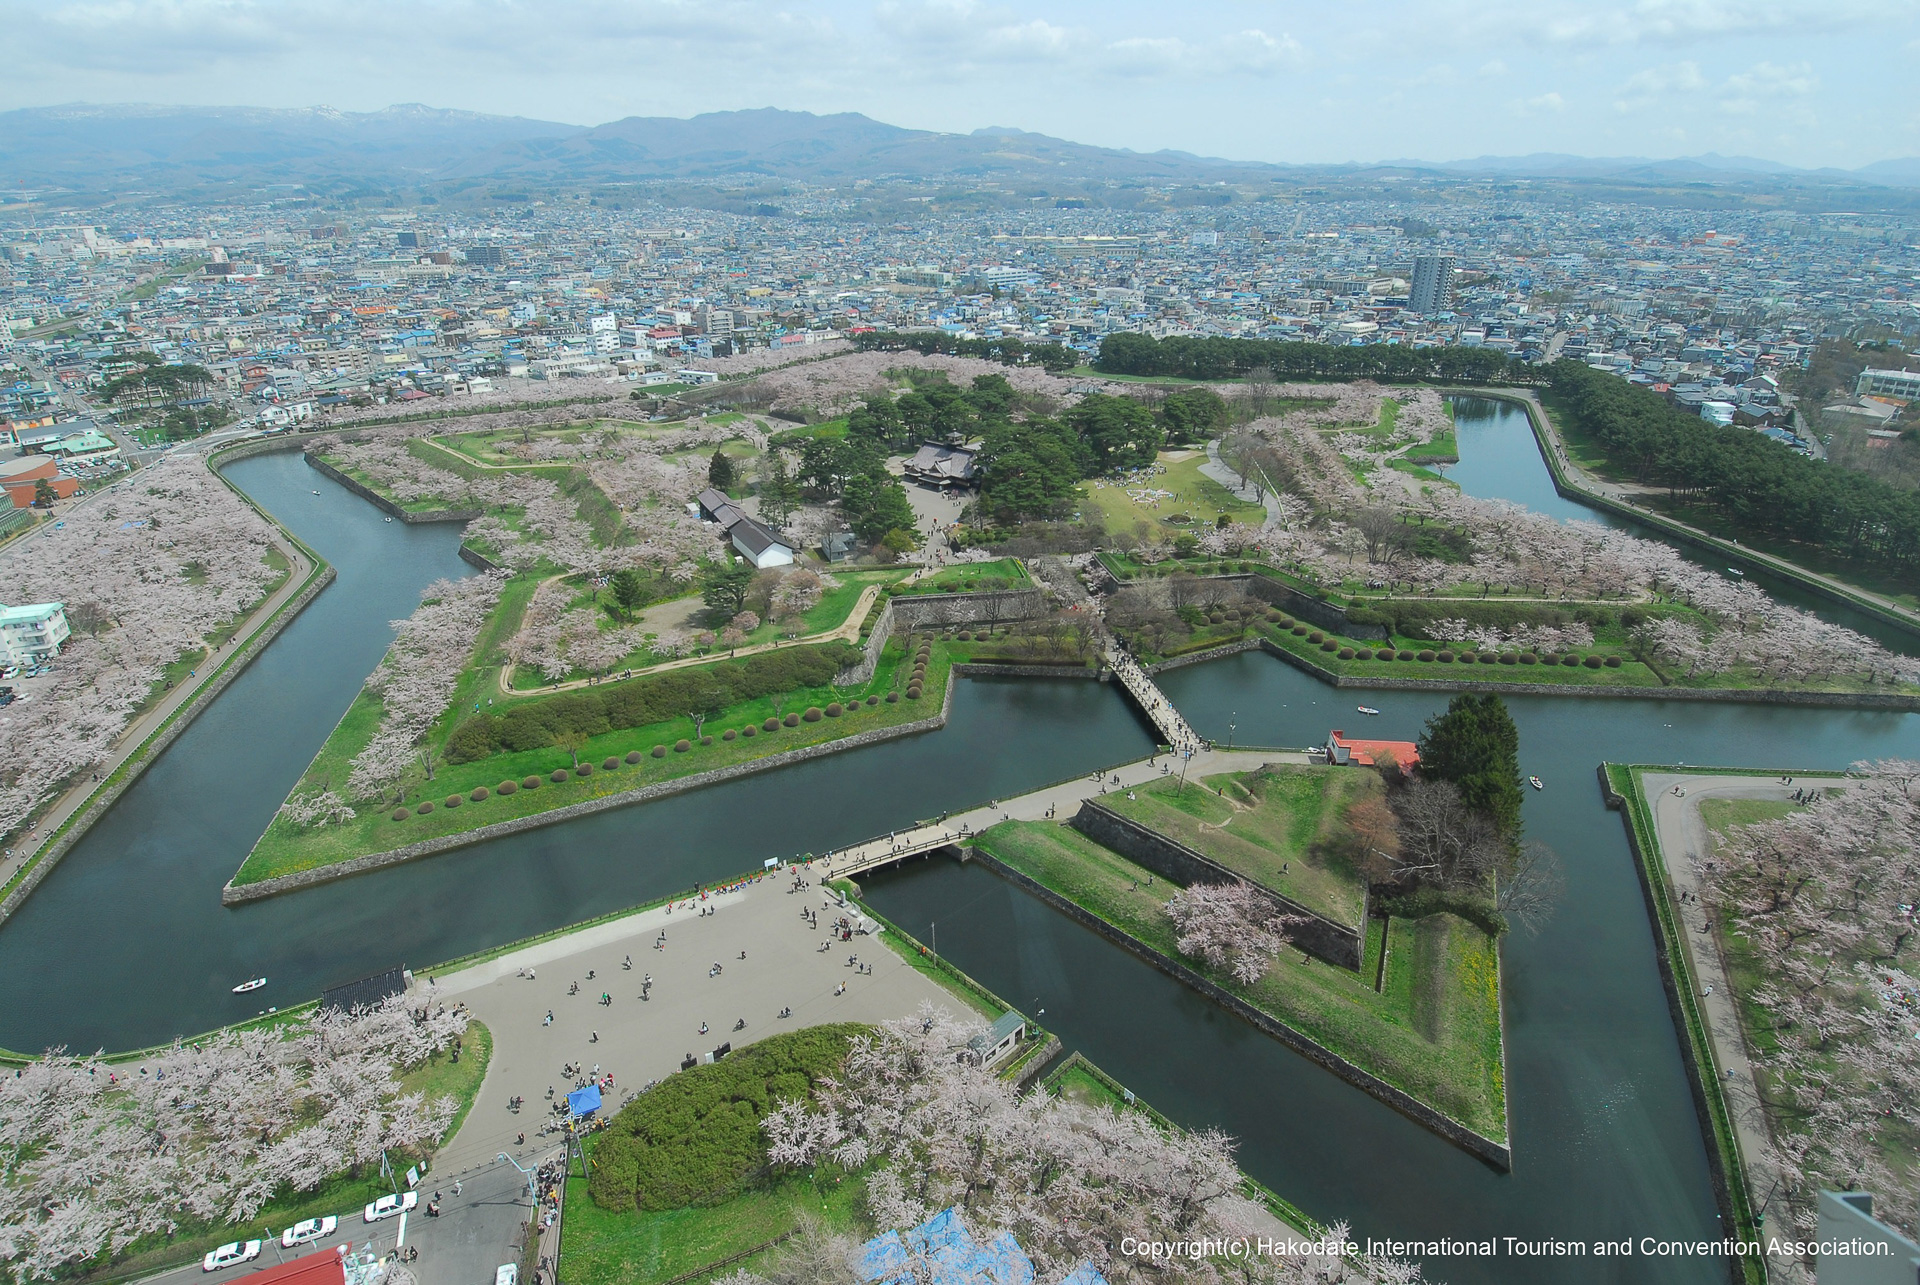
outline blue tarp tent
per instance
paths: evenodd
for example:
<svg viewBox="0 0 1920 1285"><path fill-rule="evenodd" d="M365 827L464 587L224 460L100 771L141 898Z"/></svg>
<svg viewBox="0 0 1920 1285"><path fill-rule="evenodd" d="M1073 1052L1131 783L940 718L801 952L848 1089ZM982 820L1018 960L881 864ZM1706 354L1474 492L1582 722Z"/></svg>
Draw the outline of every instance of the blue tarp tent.
<svg viewBox="0 0 1920 1285"><path fill-rule="evenodd" d="M600 1108L602 1101L599 1086L591 1085L572 1091L566 1096L571 1114L577 1118L590 1115Z"/></svg>
<svg viewBox="0 0 1920 1285"><path fill-rule="evenodd" d="M983 1247L975 1242L955 1208L949 1208L904 1233L889 1232L866 1243L857 1271L864 1280L889 1285L905 1285L920 1278L938 1285L1032 1285L1036 1275L1031 1261L1008 1232L1002 1231ZM915 1263L924 1265L923 1271L912 1270Z"/></svg>

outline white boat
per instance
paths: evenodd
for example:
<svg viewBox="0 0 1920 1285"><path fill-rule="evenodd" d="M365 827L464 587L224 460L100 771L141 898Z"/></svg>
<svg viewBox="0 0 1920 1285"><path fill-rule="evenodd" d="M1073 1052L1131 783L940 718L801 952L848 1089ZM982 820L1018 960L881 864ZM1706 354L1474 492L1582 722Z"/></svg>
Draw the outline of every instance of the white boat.
<svg viewBox="0 0 1920 1285"><path fill-rule="evenodd" d="M250 992L264 987L267 981L266 977L259 977L232 987L232 993L238 994Z"/></svg>
<svg viewBox="0 0 1920 1285"><path fill-rule="evenodd" d="M1382 712L1375 708L1364 705L1357 706L1359 712L1365 715L1376 716Z"/></svg>
<svg viewBox="0 0 1920 1285"><path fill-rule="evenodd" d="M1539 790L1544 790L1544 784L1541 779L1537 776L1529 776L1528 781L1532 788Z"/></svg>

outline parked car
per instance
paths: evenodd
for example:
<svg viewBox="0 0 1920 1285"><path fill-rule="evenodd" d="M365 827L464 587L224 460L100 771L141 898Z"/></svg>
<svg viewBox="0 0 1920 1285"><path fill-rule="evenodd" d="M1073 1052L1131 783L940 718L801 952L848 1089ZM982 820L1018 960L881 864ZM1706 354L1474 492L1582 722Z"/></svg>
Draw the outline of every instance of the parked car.
<svg viewBox="0 0 1920 1285"><path fill-rule="evenodd" d="M497 1268L495 1285L517 1285L517 1266L513 1264L506 1264Z"/></svg>
<svg viewBox="0 0 1920 1285"><path fill-rule="evenodd" d="M207 1253L203 1259L203 1271L210 1272L251 1260L259 1256L262 1250L262 1243L259 1239L243 1242L231 1242Z"/></svg>
<svg viewBox="0 0 1920 1285"><path fill-rule="evenodd" d="M418 1192L406 1192L384 1196L366 1206L364 1212L364 1220L368 1223L377 1222L416 1208L418 1201Z"/></svg>
<svg viewBox="0 0 1920 1285"><path fill-rule="evenodd" d="M282 1247L290 1249L333 1234L337 1228L338 1220L334 1215L304 1220L286 1228L279 1239Z"/></svg>

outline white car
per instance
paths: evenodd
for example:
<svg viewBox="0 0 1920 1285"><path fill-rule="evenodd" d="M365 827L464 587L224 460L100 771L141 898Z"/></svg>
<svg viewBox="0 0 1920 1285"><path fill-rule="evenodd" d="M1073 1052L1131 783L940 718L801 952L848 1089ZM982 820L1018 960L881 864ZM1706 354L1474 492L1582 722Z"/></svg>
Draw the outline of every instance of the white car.
<svg viewBox="0 0 1920 1285"><path fill-rule="evenodd" d="M231 1242L207 1253L203 1259L203 1271L212 1272L235 1264L249 1261L259 1256L262 1250L262 1243L259 1239L243 1242Z"/></svg>
<svg viewBox="0 0 1920 1285"><path fill-rule="evenodd" d="M332 1235L337 1228L338 1220L334 1215L304 1220L285 1229L280 1237L281 1247L290 1249Z"/></svg>
<svg viewBox="0 0 1920 1285"><path fill-rule="evenodd" d="M384 1196L364 1208L364 1220L368 1223L374 1223L416 1208L418 1201L418 1192L408 1192Z"/></svg>

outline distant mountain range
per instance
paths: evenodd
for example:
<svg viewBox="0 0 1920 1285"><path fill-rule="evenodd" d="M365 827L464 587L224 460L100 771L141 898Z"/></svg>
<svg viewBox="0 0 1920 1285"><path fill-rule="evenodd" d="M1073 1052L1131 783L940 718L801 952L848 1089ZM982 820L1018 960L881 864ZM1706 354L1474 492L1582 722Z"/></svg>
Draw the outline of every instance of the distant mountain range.
<svg viewBox="0 0 1920 1285"><path fill-rule="evenodd" d="M1884 161L1854 170L1806 170L1754 158L1710 155L1666 160L1537 154L1436 163L1408 160L1342 165L1282 165L1224 160L1174 151L1146 153L1090 146L1005 127L953 134L896 127L853 113L825 115L769 109L709 113L688 119L632 117L593 127L409 105L362 113L312 109L215 108L84 104L0 112L0 191L46 184L88 190L223 184L552 184L741 177L819 181L952 176L1001 179L1217 181L1300 180L1319 174L1356 178L1402 176L1527 178L1631 184L1742 184L1920 188L1920 157Z"/></svg>

